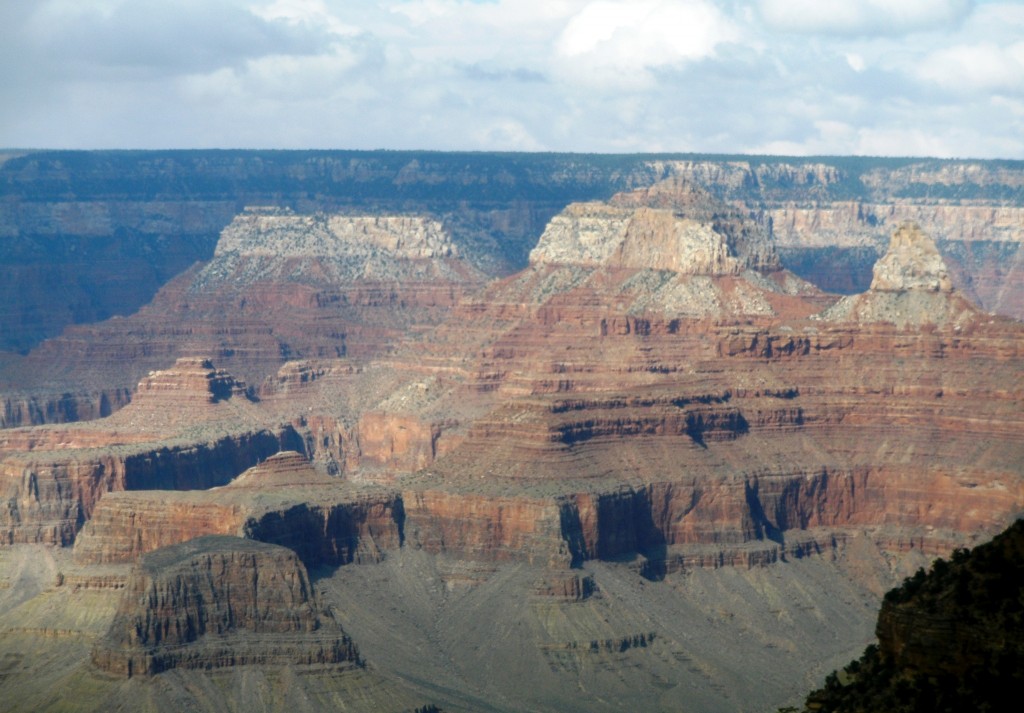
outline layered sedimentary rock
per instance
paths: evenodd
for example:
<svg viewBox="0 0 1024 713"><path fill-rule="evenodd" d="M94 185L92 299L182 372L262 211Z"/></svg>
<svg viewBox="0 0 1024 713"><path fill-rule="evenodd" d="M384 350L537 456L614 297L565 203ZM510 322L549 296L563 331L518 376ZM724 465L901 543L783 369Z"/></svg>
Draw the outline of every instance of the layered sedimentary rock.
<svg viewBox="0 0 1024 713"><path fill-rule="evenodd" d="M0 510L0 539L7 542L42 542L69 545L104 494L112 491L154 489L203 489L225 484L248 467L284 448L303 448L302 439L291 426L264 417L245 394L244 386L204 358L183 358L171 369L152 373L140 383L138 399L106 420L5 431L0 443L0 488L5 506Z"/></svg>
<svg viewBox="0 0 1024 713"><path fill-rule="evenodd" d="M690 275L715 275L736 274L745 269L778 269L779 265L766 230L742 218L738 212L728 210L705 190L692 183L676 180L669 180L635 192L618 194L608 203L573 204L552 220L529 257L531 264L566 264L623 268L665 270Z"/></svg>
<svg viewBox="0 0 1024 713"><path fill-rule="evenodd" d="M405 516L401 499L392 491L385 489L358 488L317 472L301 454L283 451L241 474L226 486L200 491L170 492L153 489L142 491L108 493L100 502L75 543L75 560L82 564L132 563L145 553L204 535L225 535L242 536L291 548L308 567L378 562L384 551L396 549L403 543Z"/></svg>
<svg viewBox="0 0 1024 713"><path fill-rule="evenodd" d="M448 231L437 221L420 216L298 214L282 209L250 209L241 213L223 231L211 261L174 278L137 314L89 326L77 326L46 342L5 371L15 387L4 404L4 426L107 414L123 403L123 392L150 371L165 368L179 357L197 353L209 356L251 384L261 383L290 358L366 357L384 353L407 332L421 330L441 320L463 293L479 285L485 274L461 259ZM67 381L69 375L94 389L78 397ZM99 399L99 414L88 405Z"/></svg>
<svg viewBox="0 0 1024 713"><path fill-rule="evenodd" d="M356 648L316 597L304 566L292 551L282 547L232 537L206 536L150 553L141 560L131 575L109 633L93 648L92 662L103 670L122 676L153 675L176 667L205 669L255 664L266 665L359 664Z"/></svg>
<svg viewBox="0 0 1024 713"><path fill-rule="evenodd" d="M286 546L327 578L347 579L375 612L368 638L417 622L425 641L456 648L463 635L483 652L496 637L486 611L507 584L501 603L529 608L529 617L507 614L498 635L515 653L485 653L491 673L542 656L558 685L590 683L579 671L642 661L640 689L651 689L652 670L674 682L692 642L662 595L686 601L693 581L762 580L744 601L761 600L766 579L785 577L782 563L805 558L823 569L815 591L831 591L838 567L877 596L908 563L971 543L1004 526L1024 505L1023 327L972 308L950 287L952 279L929 240L911 227L897 233L872 290L840 303L778 266L761 216L746 215L677 180L570 208L546 230L530 267L456 300L434 327L419 323L380 352L292 361L249 389L197 357L145 377L133 404L96 423L10 430L3 437L13 523L34 482L46 484L38 500L59 508L76 502L75 519L32 515L11 527L18 538L52 520L77 536L74 568L118 568L201 534L231 535ZM302 453L231 461L214 478L174 479L100 478L91 459L105 447L112 452L186 463L183 443L207 443L214 432L232 438L262 432ZM250 212L243 234L290 241L295 250L329 251L343 243L326 217ZM779 647L812 660L841 653L835 644L772 639L761 648L766 661L779 659ZM845 305L921 305L911 320L846 310ZM450 666L409 653L411 679L449 670ZM830 603L869 633L867 618L843 595ZM415 222L407 246L432 250L427 223ZM222 284L245 283L249 258L240 257ZM651 614L605 606L650 596ZM88 490L64 471L79 467L104 486ZM954 319L932 319L933 306L959 305ZM806 185L837 179L824 169L804 175ZM279 270L265 284L284 294ZM444 678L461 696L467 682ZM363 256L372 265L381 238ZM41 464L63 473L47 480Z"/></svg>
<svg viewBox="0 0 1024 713"><path fill-rule="evenodd" d="M496 528L457 527L439 539L462 552L507 552L509 541L533 541L537 557L574 562L642 554L644 571L656 576L667 568L748 564L840 548L849 534L870 529L878 546L895 553L915 547L935 554L997 528L1024 502L1019 470L1024 444L1019 436L1021 333L1019 324L982 315L951 290L946 269L929 239L912 226L895 233L891 254L879 264L877 287L807 320L820 298L811 291L779 289L790 279L783 274L695 275L719 293L744 289L763 298L764 310L725 309L715 301L700 320L681 318L679 305L666 306L660 286L678 274L662 267L660 281L615 264L613 245L621 245L630 214L589 205L575 207L542 238L534 267L461 308L459 329L474 335L480 323L503 325L504 333L482 345L473 382L478 393L502 399L501 406L473 422L459 445L422 475L422 488L447 493L405 502L410 524L469 493L474 515L457 521L502 522ZM849 312L848 303L913 305L921 293L938 299L898 320ZM510 497L536 512L523 524ZM568 245L554 266L548 242ZM453 324L444 331L453 340L458 331Z"/></svg>

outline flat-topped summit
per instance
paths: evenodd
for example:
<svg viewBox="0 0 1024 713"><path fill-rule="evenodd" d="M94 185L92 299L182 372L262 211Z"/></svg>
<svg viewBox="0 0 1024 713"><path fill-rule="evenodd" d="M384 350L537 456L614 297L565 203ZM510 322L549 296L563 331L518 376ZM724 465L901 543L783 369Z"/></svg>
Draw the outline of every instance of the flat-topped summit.
<svg viewBox="0 0 1024 713"><path fill-rule="evenodd" d="M947 267L932 238L915 223L904 223L896 229L891 238L888 250L882 258L877 261L873 269L873 279L870 287L872 291L896 292L910 290L923 290L935 292L952 292L953 286L949 276Z"/></svg>
<svg viewBox="0 0 1024 713"><path fill-rule="evenodd" d="M606 267L666 270L689 275L735 275L747 269L774 270L780 267L766 230L716 199L706 190L680 179L670 179L652 187L615 195L607 202L574 203L551 220L530 257L531 264L568 264Z"/></svg>
<svg viewBox="0 0 1024 713"><path fill-rule="evenodd" d="M293 551L280 546L227 536L205 536L148 553L133 571L109 632L93 649L92 660L99 668L121 676L151 675L175 668L212 668L243 665L359 664L359 657L354 645L315 594L304 566Z"/></svg>
<svg viewBox="0 0 1024 713"><path fill-rule="evenodd" d="M209 358L198 356L179 357L170 369L150 372L138 385L134 402L135 406L169 400L175 404L192 403L215 403L239 396L245 397L246 389L244 382L237 380L225 370L216 368Z"/></svg>
<svg viewBox="0 0 1024 713"><path fill-rule="evenodd" d="M345 283L362 280L415 280L456 279L474 271L461 260L450 234L439 221L425 216L402 214L378 215L356 215L323 213L299 214L287 208L249 207L235 217L220 235L212 261L200 272L192 286L192 292L227 283L241 285L281 280L313 284Z"/></svg>
<svg viewBox="0 0 1024 713"><path fill-rule="evenodd" d="M271 207L248 207L224 229L216 248L215 256L233 253L251 255L323 257L347 257L357 253L369 254L383 252L402 259L422 259L454 256L457 251L448 233L437 220L415 215L350 215L317 213L308 215L298 214L287 208Z"/></svg>

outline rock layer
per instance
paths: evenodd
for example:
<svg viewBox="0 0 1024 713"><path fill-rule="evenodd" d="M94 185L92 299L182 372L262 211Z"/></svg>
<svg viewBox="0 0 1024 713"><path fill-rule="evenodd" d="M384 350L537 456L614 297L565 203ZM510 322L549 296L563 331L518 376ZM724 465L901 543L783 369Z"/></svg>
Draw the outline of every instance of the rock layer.
<svg viewBox="0 0 1024 713"><path fill-rule="evenodd" d="M552 219L529 258L532 265L567 264L621 268L665 270L689 275L717 275L736 274L745 269L778 269L779 265L766 232L716 200L706 191L689 182L673 180L657 184L653 187L615 196L610 203L574 204Z"/></svg>
<svg viewBox="0 0 1024 713"><path fill-rule="evenodd" d="M5 431L0 441L0 497L5 506L0 510L0 541L70 544L105 493L124 490L163 489L203 489L225 484L242 471L284 448L303 448L302 439L291 426L263 416L238 382L203 358L183 358L172 369L151 373L139 385L139 396L132 404L106 419L85 423Z"/></svg>
<svg viewBox="0 0 1024 713"><path fill-rule="evenodd" d="M314 594L306 570L293 552L285 548L232 537L205 536L151 553L142 559L129 580L110 631L93 649L92 662L103 670L122 676L152 675L174 668L217 668L254 664L266 665L359 664L358 651Z"/></svg>

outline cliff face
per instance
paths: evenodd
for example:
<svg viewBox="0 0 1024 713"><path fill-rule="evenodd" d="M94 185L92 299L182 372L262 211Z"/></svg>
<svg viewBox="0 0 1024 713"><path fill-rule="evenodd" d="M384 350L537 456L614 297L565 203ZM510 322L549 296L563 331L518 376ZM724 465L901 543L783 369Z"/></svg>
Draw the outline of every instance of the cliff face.
<svg viewBox="0 0 1024 713"><path fill-rule="evenodd" d="M0 422L5 427L100 417L126 404L131 387L150 370L163 369L185 353L205 353L251 384L259 383L287 359L378 355L409 330L437 323L457 301L487 278L525 266L530 249L538 248L536 264L552 265L569 257L549 254L551 241L535 244L546 223L573 201L587 201L551 221L549 231L565 233L617 190L631 189L598 209L617 218L623 236L599 241L610 254L590 255L596 244L559 248L578 255L569 262L667 269L678 273L731 274L743 269L772 270L780 262L820 287L849 294L867 289L872 265L895 227L910 219L935 238L955 287L984 310L1019 317L1024 314L1021 171L1015 164L839 158L805 163L769 158L725 161L717 158L440 155L344 152L220 152L28 154L1 165L0 264L12 309L0 334L0 383L6 383ZM296 254L281 261L235 240L245 234L286 242ZM327 259L329 243L363 255L361 263ZM154 297L157 301L136 320L97 322L112 315L130 313ZM707 195L691 187L696 183L730 205L708 211ZM284 237L301 233L335 237L318 245ZM405 267L370 256L399 255ZM708 230L667 215L684 213ZM245 205L276 206L247 215ZM38 346L71 324L64 337Z"/></svg>
<svg viewBox="0 0 1024 713"><path fill-rule="evenodd" d="M183 358L171 369L152 373L139 384L136 401L110 418L89 423L5 431L0 443L0 494L6 506L0 512L0 539L7 542L41 542L69 545L105 493L124 490L159 489L204 489L227 483L241 471L284 448L302 448L302 441L292 428L261 416L245 393L244 386L204 358Z"/></svg>
<svg viewBox="0 0 1024 713"><path fill-rule="evenodd" d="M306 566L315 567L378 562L386 550L396 550L403 544L405 515L401 498L390 489L360 489L317 472L301 454L284 451L247 470L225 486L184 492L154 489L106 493L75 541L74 561L86 565L133 563L146 553L203 535L233 535L284 546L295 552Z"/></svg>
<svg viewBox="0 0 1024 713"><path fill-rule="evenodd" d="M696 181L770 223L787 266L806 265L800 275L822 279L822 288L854 291L842 277L815 268L831 258L824 248L849 245L851 240L880 252L893 228L907 220L917 222L940 242L952 244L943 254L949 260L965 244L1006 245L1015 251L1021 242L1021 169L1013 163L838 158L806 163L770 158L744 159L656 157L500 156L398 152L191 152L49 153L18 156L0 166L0 266L0 298L14 307L2 323L0 350L26 351L70 324L89 323L134 311L152 298L159 287L197 261L211 259L220 232L247 205L283 205L305 214L318 211L432 213L446 220L462 255L492 276L521 268L546 222L572 201L607 200L613 193L675 177ZM1020 316L1020 271L991 276L1008 288L979 292L983 308ZM952 268L975 281L986 265L966 256ZM871 261L859 264L864 288Z"/></svg>
<svg viewBox="0 0 1024 713"><path fill-rule="evenodd" d="M251 209L236 217L223 231L212 261L172 280L139 313L90 326L80 326L46 342L8 370L8 377L17 384L5 399L4 418L7 427L96 414L89 404L99 399L102 416L124 402L122 394L149 371L167 368L177 358L193 354L215 355L218 363L254 385L272 375L287 359L349 356L364 357L386 353L407 331L424 329L440 321L460 297L480 284L485 275L458 256L450 234L438 221L418 216L360 216L293 213L283 209ZM100 392L79 394L67 380L77 379Z"/></svg>
<svg viewBox="0 0 1024 713"><path fill-rule="evenodd" d="M617 268L668 270L678 273L712 275L736 274L745 269L779 269L767 232L715 200L706 190L690 182L669 180L649 188L614 196L610 204L594 203L573 205L552 219L530 257L531 264L571 264Z"/></svg>
<svg viewBox="0 0 1024 713"><path fill-rule="evenodd" d="M122 676L153 675L173 668L218 668L251 664L274 665L360 663L354 645L316 598L304 567L293 552L285 548L232 537L207 536L154 552L142 558L129 580L109 633L93 648L92 661L101 669Z"/></svg>

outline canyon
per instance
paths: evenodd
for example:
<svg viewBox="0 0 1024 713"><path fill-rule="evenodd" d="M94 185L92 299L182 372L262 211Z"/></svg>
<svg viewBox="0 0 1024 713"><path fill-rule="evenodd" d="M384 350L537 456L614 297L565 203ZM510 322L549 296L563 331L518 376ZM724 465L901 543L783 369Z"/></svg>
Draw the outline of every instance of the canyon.
<svg viewBox="0 0 1024 713"><path fill-rule="evenodd" d="M993 287L977 263L956 262L957 250L1020 244L1013 216L1024 170L994 166L880 165L632 158L520 157L509 165L447 154L426 160L371 155L341 171L337 156L305 160L296 184L253 179L253 155L242 154L226 173L209 173L252 201L226 212L213 250L161 286L131 314L74 326L0 363L8 383L0 448L0 689L16 710L94 710L138 699L156 710L175 701L217 710L244 700L255 710L340 706L354 710L624 710L752 710L788 704L867 644L882 593L924 563L1000 532L1024 508L1024 337L1011 262L997 290L1007 300L976 304ZM25 211L33 185L79 185L82 157L41 155L3 164L13 204ZM167 201L165 177L199 156L131 157L89 155L95 193L114 192L118 161L150 165L153 195ZM260 190L354 184L393 195L372 210L339 200L267 201ZM840 254L848 295L830 293L785 266L795 254L821 267ZM114 214L94 206L77 217L97 229ZM545 188L544 201L515 203L524 185ZM48 692L55 686L81 692L69 703ZM854 274L851 256L870 260L866 277Z"/></svg>

